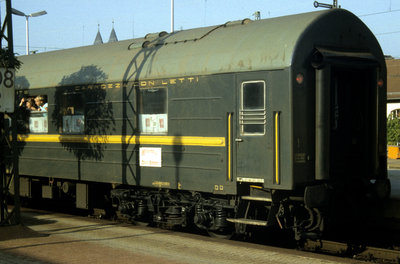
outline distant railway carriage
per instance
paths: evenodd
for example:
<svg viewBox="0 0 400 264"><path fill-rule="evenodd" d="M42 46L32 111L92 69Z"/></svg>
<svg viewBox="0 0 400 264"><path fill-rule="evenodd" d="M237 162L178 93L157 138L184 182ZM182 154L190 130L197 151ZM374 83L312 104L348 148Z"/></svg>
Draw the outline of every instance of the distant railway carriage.
<svg viewBox="0 0 400 264"><path fill-rule="evenodd" d="M143 38L19 57L23 64L17 75L17 98L43 95L48 103L48 113L21 110L19 140L21 187L21 196L72 200L80 208L97 207L104 195L110 197L120 212L135 221L150 221L161 224L184 226L192 222L214 234L228 235L236 226L236 232L243 233L251 226L277 226L295 229L297 237L321 233L332 201L340 214L334 216L345 218L351 203L362 201L373 189L380 190L387 188L385 135L386 71L384 58L378 42L368 28L354 15L342 9L329 10L256 21L247 20L232 22L217 26L187 30L171 33L149 34Z"/></svg>

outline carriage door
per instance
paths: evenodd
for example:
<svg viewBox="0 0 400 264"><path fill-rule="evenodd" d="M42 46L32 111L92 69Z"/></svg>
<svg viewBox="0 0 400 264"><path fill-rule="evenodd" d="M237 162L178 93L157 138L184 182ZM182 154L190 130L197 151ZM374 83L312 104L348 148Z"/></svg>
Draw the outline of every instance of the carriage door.
<svg viewBox="0 0 400 264"><path fill-rule="evenodd" d="M334 175L346 175L347 178L351 178L360 173L366 175L375 171L377 164L377 117L377 92L376 88L377 78L377 69L371 68L359 68L359 69L339 67L332 67L331 72L332 84L330 97L331 111L330 147L331 163L330 173ZM374 152L374 155L369 154Z"/></svg>
<svg viewBox="0 0 400 264"><path fill-rule="evenodd" d="M357 178L360 174L366 176L372 174L377 170L378 162L377 150L378 142L378 112L377 69L367 64L358 63L357 67L343 63L339 65L327 65L322 69L316 70L316 179L327 179L331 178L349 181Z"/></svg>
<svg viewBox="0 0 400 264"><path fill-rule="evenodd" d="M242 182L264 183L264 180L267 169L267 156L266 119L267 115L266 111L267 101L267 89L265 80L255 78L254 80L248 81L241 81L239 78L239 91L238 95L239 100L238 105L238 130L236 134L235 142L237 151L237 181Z"/></svg>

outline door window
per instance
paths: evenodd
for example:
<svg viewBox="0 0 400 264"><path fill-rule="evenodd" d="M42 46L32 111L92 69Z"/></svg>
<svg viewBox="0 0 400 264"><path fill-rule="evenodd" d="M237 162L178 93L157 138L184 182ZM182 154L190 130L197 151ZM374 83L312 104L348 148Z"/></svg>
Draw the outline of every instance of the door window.
<svg viewBox="0 0 400 264"><path fill-rule="evenodd" d="M264 81L251 81L249 82L243 82L241 88L241 106L239 118L239 122L242 135L265 135L266 113L266 100L265 96L266 86Z"/></svg>

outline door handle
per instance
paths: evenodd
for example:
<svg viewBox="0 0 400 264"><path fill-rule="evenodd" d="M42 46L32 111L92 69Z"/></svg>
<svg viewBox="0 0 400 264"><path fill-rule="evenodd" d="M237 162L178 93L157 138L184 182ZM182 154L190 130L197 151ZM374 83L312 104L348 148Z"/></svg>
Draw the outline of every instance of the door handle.
<svg viewBox="0 0 400 264"><path fill-rule="evenodd" d="M239 138L237 138L236 137L235 142L243 142L243 139Z"/></svg>

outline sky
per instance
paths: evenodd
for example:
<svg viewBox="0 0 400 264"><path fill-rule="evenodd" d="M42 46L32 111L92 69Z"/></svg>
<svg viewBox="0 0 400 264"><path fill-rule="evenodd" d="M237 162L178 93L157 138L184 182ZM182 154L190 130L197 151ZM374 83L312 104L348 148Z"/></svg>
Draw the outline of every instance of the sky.
<svg viewBox="0 0 400 264"><path fill-rule="evenodd" d="M108 41L113 25L119 40L143 37L148 33L152 33L164 31L170 32L171 24L171 0L12 0L12 7L27 14L35 13L44 10L48 13L43 16L29 18L29 42L30 50L40 52L92 45L99 28L104 42ZM314 0L181 0L174 0L174 30L181 30L223 24L228 21L240 20L246 18L254 19L254 12L259 11L262 19L314 11L319 10L313 6ZM400 59L400 0L338 0L338 4L343 8L352 12L364 22L376 36L385 55L390 55ZM25 17L13 15L13 22L14 52L23 56L26 52L26 21ZM1 8L1 19L4 19L5 0L0 0ZM332 0L320 1L320 2L332 4Z"/></svg>

